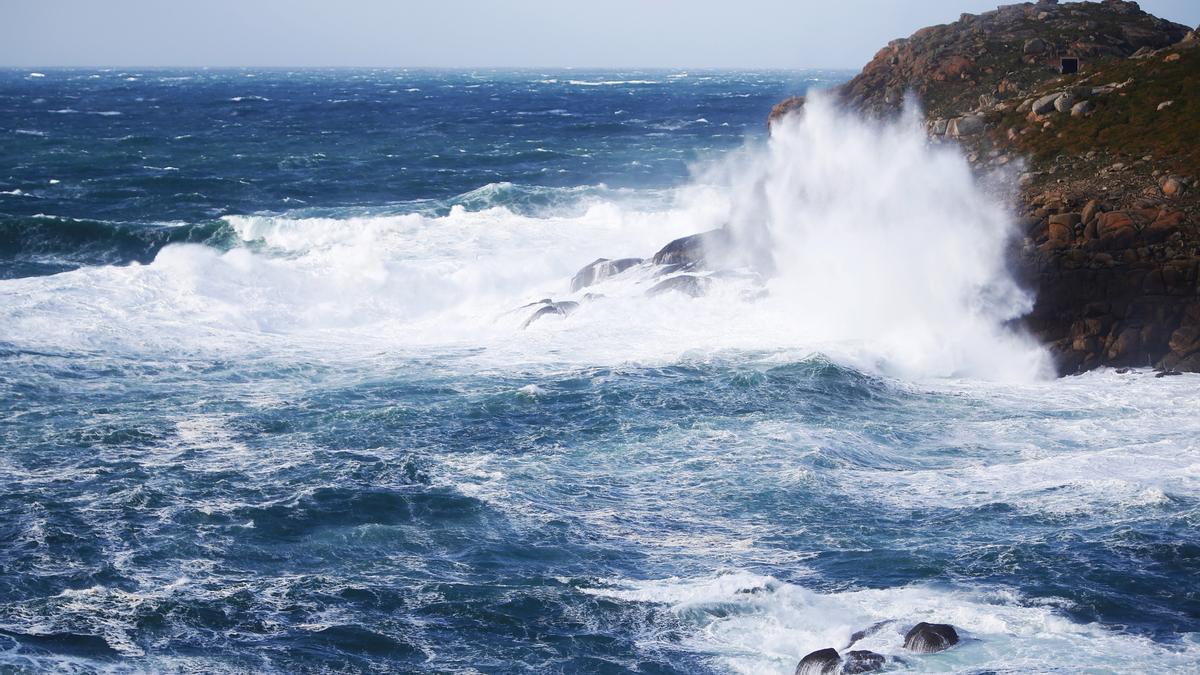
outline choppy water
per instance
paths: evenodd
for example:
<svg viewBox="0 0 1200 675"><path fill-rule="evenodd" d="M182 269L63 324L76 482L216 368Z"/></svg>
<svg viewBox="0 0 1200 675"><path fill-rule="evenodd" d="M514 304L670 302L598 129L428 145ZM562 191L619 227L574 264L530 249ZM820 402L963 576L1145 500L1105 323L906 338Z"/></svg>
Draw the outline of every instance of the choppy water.
<svg viewBox="0 0 1200 675"><path fill-rule="evenodd" d="M790 673L801 656L883 619L896 621L861 644L921 671L1200 672L1200 378L1105 371L1056 381L1039 377L1037 346L997 328L1027 300L1003 285L1004 217L982 196L943 201L938 185L969 194L957 159L905 145L910 136L817 120L764 151L764 113L776 99L839 73L327 72L8 71L0 75L0 583L0 670ZM642 279L601 285L609 300L522 330L510 309L537 297L569 297L569 275L597 256L648 255L667 240L739 218L743 181L762 197L782 271L767 299L747 300L741 285L716 286L711 298L641 297ZM953 622L967 639L942 655L904 654L902 632L917 620ZM943 245L930 256L904 244L918 231ZM855 185L855 200L823 182Z"/></svg>

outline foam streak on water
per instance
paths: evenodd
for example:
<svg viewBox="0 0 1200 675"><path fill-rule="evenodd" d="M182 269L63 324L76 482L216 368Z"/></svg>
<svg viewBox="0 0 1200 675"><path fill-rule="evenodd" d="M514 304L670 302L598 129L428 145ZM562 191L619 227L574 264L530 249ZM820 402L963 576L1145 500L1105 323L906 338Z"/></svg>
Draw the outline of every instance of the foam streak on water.
<svg viewBox="0 0 1200 675"><path fill-rule="evenodd" d="M1200 663L1200 602L1192 590L1200 563L1200 378L1105 371L1050 381L1041 348L1009 327L1031 302L1002 264L1012 229L1001 199L979 187L958 154L926 148L912 119L881 125L842 115L817 98L766 142L760 109L812 74L572 73L144 73L46 71L44 79L4 74L5 128L45 130L0 148L15 177L0 212L0 668L76 671L292 672L303 671L790 673L809 650L845 646L853 632L887 621L859 646L934 672L1196 672ZM647 257L669 239L729 223L738 237L729 264L771 259L774 271L759 282L745 270L715 277L709 297L644 296L656 273L643 267L574 292L570 276L597 257ZM943 655L906 654L902 634L920 620L954 623L965 640ZM542 298L581 301L578 311L520 327L530 310L512 310ZM111 175L68 161L83 149L108 158ZM122 115L55 114L65 108Z"/></svg>

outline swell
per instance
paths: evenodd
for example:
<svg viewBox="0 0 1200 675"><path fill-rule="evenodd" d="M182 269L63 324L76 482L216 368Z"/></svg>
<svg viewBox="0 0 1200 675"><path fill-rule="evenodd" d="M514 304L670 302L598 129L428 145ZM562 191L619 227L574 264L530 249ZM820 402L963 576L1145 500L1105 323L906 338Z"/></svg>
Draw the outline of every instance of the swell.
<svg viewBox="0 0 1200 675"><path fill-rule="evenodd" d="M88 265L105 265L137 263L149 264L164 246L182 243L199 243L225 250L237 243L236 231L225 221L215 221L193 224L150 224L67 218L43 215L30 217L0 216L0 278L7 279L54 274Z"/></svg>

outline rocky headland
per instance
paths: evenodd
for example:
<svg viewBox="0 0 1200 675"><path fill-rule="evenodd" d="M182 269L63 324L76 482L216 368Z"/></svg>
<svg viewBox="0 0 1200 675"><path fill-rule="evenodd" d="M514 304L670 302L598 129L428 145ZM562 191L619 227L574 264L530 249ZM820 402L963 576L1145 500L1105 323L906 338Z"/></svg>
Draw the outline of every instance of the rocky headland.
<svg viewBox="0 0 1200 675"><path fill-rule="evenodd" d="M907 97L916 97L925 112L931 143L959 143L979 173L1017 166L1020 186L1016 205L1022 233L1011 262L1036 296L1036 305L1025 321L1029 330L1050 347L1061 375L1103 366L1152 366L1165 372L1200 371L1200 120L1200 39L1194 29L1151 16L1132 1L1061 3L1045 1L1004 6L979 15L965 14L952 23L924 28L881 49L858 75L835 91L846 107L877 117L898 113ZM804 106L801 98L781 102L771 113L772 120Z"/></svg>
<svg viewBox="0 0 1200 675"><path fill-rule="evenodd" d="M1022 319L1023 328L1048 347L1060 376L1104 366L1157 368L1161 375L1200 371L1200 39L1196 30L1147 14L1134 2L1119 0L1067 3L1043 0L1004 6L979 15L965 14L952 23L924 28L881 49L857 76L831 92L843 108L876 119L898 114L911 102L921 107L930 144L957 144L980 177L1007 176L1003 189L1019 220L1009 259L1014 275L1036 295L1032 311ZM634 275L648 285L647 296L673 292L695 297L707 294L713 279L733 276L759 283L759 289L743 292L751 301L768 292L761 285L776 269L769 253L748 254L727 227L672 241L651 258L599 259L580 270L570 285L578 300L536 302L524 327L545 316L566 316L582 303L604 297L588 288L613 276ZM787 115L803 113L806 99L796 96L776 104L767 117L768 128Z"/></svg>

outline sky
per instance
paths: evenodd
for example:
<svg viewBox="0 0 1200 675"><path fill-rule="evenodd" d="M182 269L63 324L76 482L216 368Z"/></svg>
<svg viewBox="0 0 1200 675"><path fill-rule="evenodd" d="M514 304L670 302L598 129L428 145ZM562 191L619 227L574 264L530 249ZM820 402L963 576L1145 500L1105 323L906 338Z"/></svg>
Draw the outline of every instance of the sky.
<svg viewBox="0 0 1200 675"><path fill-rule="evenodd" d="M0 19L0 66L373 66L470 68L474 67L859 68L890 39L907 36L922 26L953 21L963 12L977 13L995 8L999 0L267 0L4 0ZM1200 23L1200 0L1142 0L1144 10L1193 27Z"/></svg>

